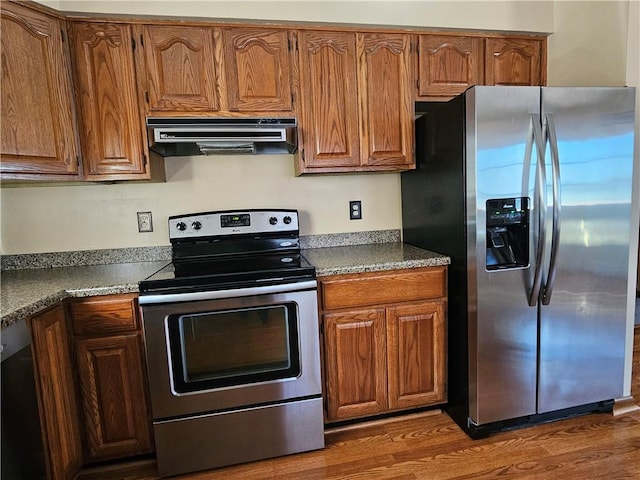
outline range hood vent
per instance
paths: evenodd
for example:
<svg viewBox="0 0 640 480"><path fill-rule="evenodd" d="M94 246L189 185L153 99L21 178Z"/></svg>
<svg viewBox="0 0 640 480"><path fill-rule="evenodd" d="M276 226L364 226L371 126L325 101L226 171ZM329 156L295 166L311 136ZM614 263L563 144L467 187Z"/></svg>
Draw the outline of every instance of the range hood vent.
<svg viewBox="0 0 640 480"><path fill-rule="evenodd" d="M163 156L181 156L231 154L273 154L294 153L297 148L297 123L295 118L219 118L197 117L188 118L182 117L172 118L148 117L146 121L150 145L150 149Z"/></svg>

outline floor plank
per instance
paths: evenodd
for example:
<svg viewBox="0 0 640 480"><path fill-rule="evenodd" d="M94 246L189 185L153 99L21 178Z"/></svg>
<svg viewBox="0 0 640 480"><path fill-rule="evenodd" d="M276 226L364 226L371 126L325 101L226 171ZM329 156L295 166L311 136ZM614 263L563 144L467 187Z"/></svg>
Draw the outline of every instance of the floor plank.
<svg viewBox="0 0 640 480"><path fill-rule="evenodd" d="M471 440L445 413L437 414L412 415L391 421L368 424L364 427L329 430L325 436L327 447L322 450L173 477L177 480L250 480L288 479L315 480L443 480L485 479L570 480L636 480L640 478L640 410L617 416L609 414L593 414L500 433L481 440ZM158 480L154 461L132 464L130 470L84 473L81 480ZM632 395L640 402L640 328L635 328Z"/></svg>

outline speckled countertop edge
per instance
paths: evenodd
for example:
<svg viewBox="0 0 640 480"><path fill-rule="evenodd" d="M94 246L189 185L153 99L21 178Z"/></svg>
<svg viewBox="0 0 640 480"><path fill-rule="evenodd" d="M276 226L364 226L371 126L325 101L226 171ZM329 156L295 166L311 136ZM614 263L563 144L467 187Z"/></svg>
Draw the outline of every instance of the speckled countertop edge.
<svg viewBox="0 0 640 480"><path fill-rule="evenodd" d="M321 276L356 273L435 266L447 266L450 262L449 257L402 243L383 243L379 244L304 249L302 253L309 262L316 267L316 275Z"/></svg>
<svg viewBox="0 0 640 480"><path fill-rule="evenodd" d="M102 265L80 266L2 271L0 288L1 298L1 324L3 328L34 314L69 297L79 297L138 292L138 281L147 277L166 265L167 261L157 261Z"/></svg>
<svg viewBox="0 0 640 480"><path fill-rule="evenodd" d="M30 254L21 260L11 259L13 267L2 271L0 279L1 295L1 320L3 328L70 297L80 297L137 292L139 282L164 266L170 259L170 247L152 247L148 249L123 249L116 251L63 252L59 254L42 254L45 258ZM397 230L354 234L341 234L301 238L305 258L316 267L316 274L320 276L431 266L449 265L449 257L400 243ZM70 261L71 265L51 266ZM44 264L47 268L34 268ZM96 261L108 264L91 264ZM352 244L368 241L373 243ZM14 268L20 264L23 268Z"/></svg>

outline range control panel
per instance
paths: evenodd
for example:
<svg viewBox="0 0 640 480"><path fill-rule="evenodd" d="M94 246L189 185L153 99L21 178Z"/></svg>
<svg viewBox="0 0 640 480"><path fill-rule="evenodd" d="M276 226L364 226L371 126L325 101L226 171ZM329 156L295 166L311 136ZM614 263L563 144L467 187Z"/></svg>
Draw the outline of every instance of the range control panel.
<svg viewBox="0 0 640 480"><path fill-rule="evenodd" d="M180 239L234 235L276 233L281 232L297 234L299 229L297 210L284 209L280 210L252 209L251 210L206 212L171 216L168 221L170 239Z"/></svg>

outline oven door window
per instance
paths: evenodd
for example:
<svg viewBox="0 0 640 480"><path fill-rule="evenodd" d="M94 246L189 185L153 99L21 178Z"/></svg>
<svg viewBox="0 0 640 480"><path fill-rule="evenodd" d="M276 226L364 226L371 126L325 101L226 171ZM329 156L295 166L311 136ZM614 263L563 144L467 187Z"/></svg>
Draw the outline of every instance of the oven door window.
<svg viewBox="0 0 640 480"><path fill-rule="evenodd" d="M178 393L184 393L300 376L300 368L296 303L189 314L172 315L168 319L168 326L174 389Z"/></svg>

